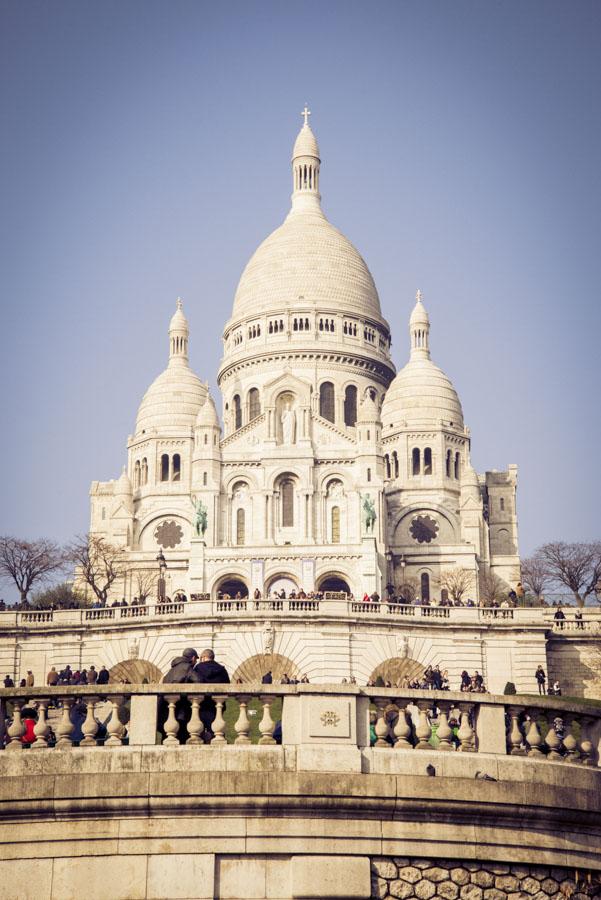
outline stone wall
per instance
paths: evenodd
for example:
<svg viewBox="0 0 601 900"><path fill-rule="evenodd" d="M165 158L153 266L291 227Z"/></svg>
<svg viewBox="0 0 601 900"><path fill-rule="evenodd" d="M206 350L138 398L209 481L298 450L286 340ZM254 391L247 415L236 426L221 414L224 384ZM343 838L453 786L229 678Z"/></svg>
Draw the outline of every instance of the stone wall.
<svg viewBox="0 0 601 900"><path fill-rule="evenodd" d="M387 900L392 897L402 900L492 900L590 900L601 897L601 873L553 866L527 865L516 865L458 860L382 856L371 859L372 900Z"/></svg>

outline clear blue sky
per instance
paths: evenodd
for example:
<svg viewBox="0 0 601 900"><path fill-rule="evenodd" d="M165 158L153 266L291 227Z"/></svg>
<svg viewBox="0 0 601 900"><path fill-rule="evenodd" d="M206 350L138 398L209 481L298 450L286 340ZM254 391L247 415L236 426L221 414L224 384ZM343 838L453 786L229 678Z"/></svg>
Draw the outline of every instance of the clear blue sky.
<svg viewBox="0 0 601 900"><path fill-rule="evenodd" d="M393 334L396 366L407 360L407 324L416 288L422 288L432 323L432 356L454 381L472 431L474 464L479 471L518 463L521 550L525 556L546 539L597 539L600 484L599 346L600 338L601 3L592 2L491 2L210 2L114 0L3 0L0 4L0 258L3 425L0 533L67 539L87 529L89 483L119 476L140 397L167 361L166 327L180 294L191 324L191 363L214 386L221 349L220 337L241 271L256 246L285 217L290 191L289 157L306 100L322 153L322 193L325 212L361 250L375 279Z"/></svg>

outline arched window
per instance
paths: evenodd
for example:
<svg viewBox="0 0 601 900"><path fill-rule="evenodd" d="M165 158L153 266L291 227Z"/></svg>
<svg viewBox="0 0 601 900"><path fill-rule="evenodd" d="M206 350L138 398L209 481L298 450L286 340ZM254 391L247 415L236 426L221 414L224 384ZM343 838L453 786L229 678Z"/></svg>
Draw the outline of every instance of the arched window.
<svg viewBox="0 0 601 900"><path fill-rule="evenodd" d="M134 471L134 488L139 488L141 481L141 467L139 459L135 464Z"/></svg>
<svg viewBox="0 0 601 900"><path fill-rule="evenodd" d="M259 391L257 388L251 388L248 395L249 413L249 420L251 421L260 415L261 411Z"/></svg>
<svg viewBox="0 0 601 900"><path fill-rule="evenodd" d="M455 455L454 468L454 475L455 479L459 479L460 477L460 454L458 451Z"/></svg>
<svg viewBox="0 0 601 900"><path fill-rule="evenodd" d="M143 458L141 468L141 484L146 485L148 481L148 465L147 458Z"/></svg>
<svg viewBox="0 0 601 900"><path fill-rule="evenodd" d="M355 385L348 385L345 390L344 407L344 422L346 426L355 426L357 419L357 389Z"/></svg>
<svg viewBox="0 0 601 900"><path fill-rule="evenodd" d="M428 573L422 573L420 581L421 585L421 594L422 600L430 600L430 584L429 577Z"/></svg>
<svg viewBox="0 0 601 900"><path fill-rule="evenodd" d="M392 455L393 463L393 467L394 477L395 479L399 477L399 467L398 456L396 451L394 451Z"/></svg>
<svg viewBox="0 0 601 900"><path fill-rule="evenodd" d="M161 457L160 479L163 483L169 480L169 456L166 454L162 454Z"/></svg>
<svg viewBox="0 0 601 900"><path fill-rule="evenodd" d="M367 470L367 482L371 482L371 468L368 467Z"/></svg>
<svg viewBox="0 0 601 900"><path fill-rule="evenodd" d="M424 448L424 475L432 475L432 452L431 448Z"/></svg>
<svg viewBox="0 0 601 900"><path fill-rule="evenodd" d="M208 480L208 476L206 471L204 472L203 473L203 486L207 486Z"/></svg>
<svg viewBox="0 0 601 900"><path fill-rule="evenodd" d="M204 444L207 445L208 441L208 436L205 432L204 437Z"/></svg>
<svg viewBox="0 0 601 900"><path fill-rule="evenodd" d="M385 456L386 478L389 479L391 478L391 470L390 459L387 453Z"/></svg>
<svg viewBox="0 0 601 900"><path fill-rule="evenodd" d="M281 500L282 522L282 527L292 527L294 524L294 486L292 480L284 480L281 485Z"/></svg>
<svg viewBox="0 0 601 900"><path fill-rule="evenodd" d="M181 459L180 454L174 454L172 460L172 481L179 481L181 477Z"/></svg>
<svg viewBox="0 0 601 900"><path fill-rule="evenodd" d="M505 511L505 502L504 498L500 498L500 510L501 512Z"/></svg>
<svg viewBox="0 0 601 900"><path fill-rule="evenodd" d="M242 427L242 413L240 395L235 395L233 399L234 411L234 425L235 431Z"/></svg>
<svg viewBox="0 0 601 900"><path fill-rule="evenodd" d="M452 453L450 449L448 449L446 453L446 465L445 463L446 476L450 478L451 476L451 461Z"/></svg>
<svg viewBox="0 0 601 900"><path fill-rule="evenodd" d="M442 589L441 592L441 601L445 603L448 601L449 597L448 590L446 589Z"/></svg>
<svg viewBox="0 0 601 900"><path fill-rule="evenodd" d="M245 510L242 508L238 508L236 512L236 544L240 546L245 545Z"/></svg>
<svg viewBox="0 0 601 900"><path fill-rule="evenodd" d="M335 421L335 393L333 383L329 382L323 382L320 388L320 415L334 424Z"/></svg>
<svg viewBox="0 0 601 900"><path fill-rule="evenodd" d="M337 505L331 508L331 537L332 543L340 543L340 509Z"/></svg>
<svg viewBox="0 0 601 900"><path fill-rule="evenodd" d="M420 474L420 448L413 448L412 455L412 473L414 477Z"/></svg>

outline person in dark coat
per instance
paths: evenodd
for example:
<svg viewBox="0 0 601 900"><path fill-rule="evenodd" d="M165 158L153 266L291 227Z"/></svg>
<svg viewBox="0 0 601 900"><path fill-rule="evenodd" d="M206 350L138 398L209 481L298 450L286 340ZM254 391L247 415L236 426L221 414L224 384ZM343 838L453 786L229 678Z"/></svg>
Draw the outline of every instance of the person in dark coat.
<svg viewBox="0 0 601 900"><path fill-rule="evenodd" d="M202 650L200 661L195 668L195 672L198 677L198 681L204 684L230 684L230 677L224 666L215 661L215 655L212 649ZM216 705L213 699L205 696L200 707L200 717L204 725L203 740L209 744L214 735L211 727L216 715Z"/></svg>
<svg viewBox="0 0 601 900"><path fill-rule="evenodd" d="M201 680L195 672L195 666L198 660L198 652L193 648L186 648L181 655L172 659L170 671L164 676L162 684L176 684L197 683ZM191 713L191 704L187 697L180 697L175 706L175 716L179 724L178 739L180 743L184 744L189 736L187 728ZM159 704L158 721L158 730L165 736L164 726L168 716L168 704L162 697Z"/></svg>
<svg viewBox="0 0 601 900"><path fill-rule="evenodd" d="M269 671L263 675L262 679L262 683L265 684L272 684L273 682L273 678L272 673L273 672Z"/></svg>
<svg viewBox="0 0 601 900"><path fill-rule="evenodd" d="M199 683L202 679L198 677L195 668L198 658L197 652L192 648L188 648L184 650L182 655L174 658L171 663L171 667L168 673L163 677L163 683Z"/></svg>
<svg viewBox="0 0 601 900"><path fill-rule="evenodd" d="M109 671L103 665L98 673L96 684L100 685L109 684Z"/></svg>

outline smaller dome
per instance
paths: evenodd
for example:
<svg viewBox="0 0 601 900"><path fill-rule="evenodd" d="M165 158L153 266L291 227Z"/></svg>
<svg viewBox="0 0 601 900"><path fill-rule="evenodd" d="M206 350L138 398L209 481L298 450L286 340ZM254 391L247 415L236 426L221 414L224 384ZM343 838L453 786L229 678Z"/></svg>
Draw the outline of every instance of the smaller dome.
<svg viewBox="0 0 601 900"><path fill-rule="evenodd" d="M470 462L463 469L460 482L462 490L472 487L476 487L479 492L480 486L479 477Z"/></svg>
<svg viewBox="0 0 601 900"><path fill-rule="evenodd" d="M319 159L319 148L314 133L309 125L305 124L301 128L294 145L292 159L302 156L310 156Z"/></svg>
<svg viewBox="0 0 601 900"><path fill-rule="evenodd" d="M115 495L128 495L132 494L132 485L125 466L123 466L122 473L115 483L114 492Z"/></svg>
<svg viewBox="0 0 601 900"><path fill-rule="evenodd" d="M405 426L440 426L441 422L450 423L457 428L463 429L463 413L458 396L451 382L444 372L428 358L417 358L410 360L394 379L386 393L382 409L383 436L390 434L392 429Z"/></svg>
<svg viewBox="0 0 601 900"><path fill-rule="evenodd" d="M169 327L169 331L182 331L189 332L189 327L187 319L183 311L183 304L181 298L178 297L176 310L171 319Z"/></svg>
<svg viewBox="0 0 601 900"><path fill-rule="evenodd" d="M422 295L421 291L418 291L416 297L416 304L411 314L409 322L410 328L417 325L429 326L430 322L429 317L422 300Z"/></svg>
<svg viewBox="0 0 601 900"><path fill-rule="evenodd" d="M138 412L135 430L137 434L155 429L160 430L165 427L192 428L201 407L205 402L208 391L206 386L187 365L170 366L155 379L142 399Z"/></svg>
<svg viewBox="0 0 601 900"><path fill-rule="evenodd" d="M196 426L215 427L220 427L219 419L214 402L210 394L208 394L205 402L199 412L196 421Z"/></svg>

